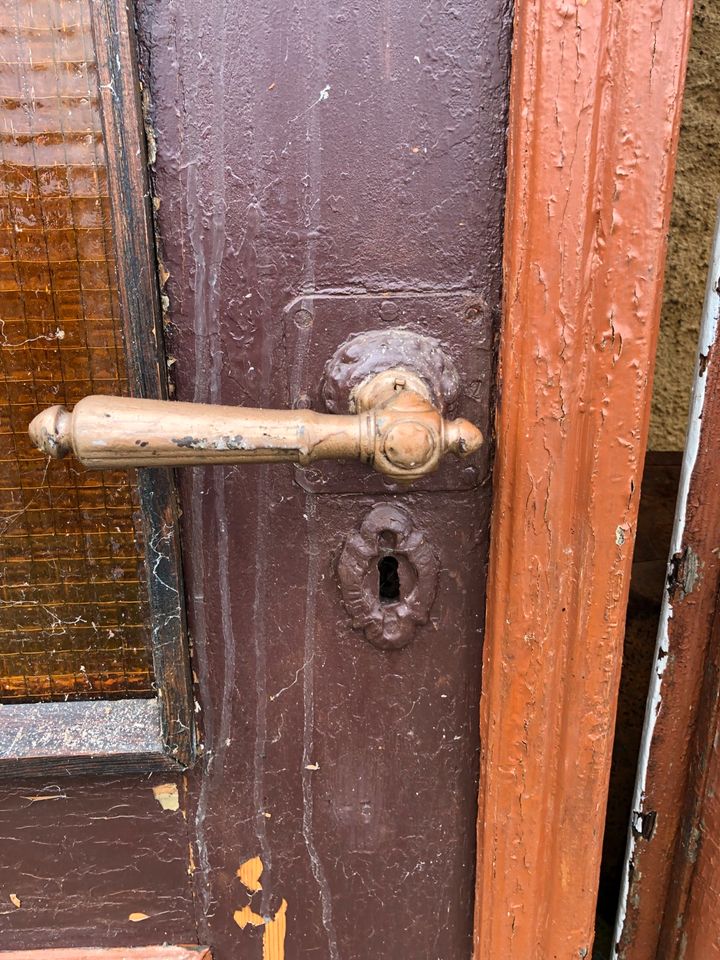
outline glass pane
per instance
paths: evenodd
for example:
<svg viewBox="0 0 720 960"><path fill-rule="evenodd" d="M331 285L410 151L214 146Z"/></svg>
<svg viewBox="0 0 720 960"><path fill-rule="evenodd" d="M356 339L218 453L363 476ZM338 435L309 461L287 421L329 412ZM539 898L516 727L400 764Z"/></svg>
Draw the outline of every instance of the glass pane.
<svg viewBox="0 0 720 960"><path fill-rule="evenodd" d="M58 402L70 406L89 393L127 393L98 83L90 19L90 0L5 0L0 9L0 564L0 702L153 695L148 602L137 496L132 475L88 472L71 460L51 464L28 443L27 424L40 409Z"/></svg>

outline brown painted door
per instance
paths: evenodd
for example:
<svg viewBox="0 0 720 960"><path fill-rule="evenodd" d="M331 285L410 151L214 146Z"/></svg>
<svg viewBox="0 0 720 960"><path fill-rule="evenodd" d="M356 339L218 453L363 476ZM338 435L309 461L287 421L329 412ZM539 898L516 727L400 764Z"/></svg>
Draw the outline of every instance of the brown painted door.
<svg viewBox="0 0 720 960"><path fill-rule="evenodd" d="M178 470L185 597L196 697L197 757L184 773L54 772L40 780L17 773L1 790L3 894L0 922L4 948L205 943L216 959L395 957L460 960L471 955L478 775L478 718L492 463L493 350L499 313L510 10L502 0L446 3L237 3L191 0L178 4L139 0L136 7L139 58L153 147L156 230L165 305L165 347L177 400L325 411L324 367L342 343L362 332L408 330L436 339L459 374L460 390L453 409L478 425L489 440L474 459L445 461L436 474L406 489L389 483L360 464L214 466ZM341 590L343 575L371 585L387 622L412 589L421 566L410 540L432 555L421 601L428 609L397 646L349 615ZM348 545L360 542L364 568L348 575Z"/></svg>

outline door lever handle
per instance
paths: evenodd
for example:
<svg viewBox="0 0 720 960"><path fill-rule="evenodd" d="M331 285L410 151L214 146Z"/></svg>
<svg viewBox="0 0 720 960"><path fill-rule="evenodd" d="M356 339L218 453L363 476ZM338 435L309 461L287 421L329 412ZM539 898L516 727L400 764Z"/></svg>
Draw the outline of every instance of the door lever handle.
<svg viewBox="0 0 720 960"><path fill-rule="evenodd" d="M408 370L396 367L371 376L354 390L355 414L323 414L307 410L272 410L111 396L88 396L79 401L71 411L57 405L40 412L28 426L33 444L45 454L59 459L71 453L85 466L93 469L291 461L306 465L321 460L358 459L398 482L412 482L434 471L448 451L462 458L478 450L484 441L480 430L466 419L445 420L433 403L423 379Z"/></svg>

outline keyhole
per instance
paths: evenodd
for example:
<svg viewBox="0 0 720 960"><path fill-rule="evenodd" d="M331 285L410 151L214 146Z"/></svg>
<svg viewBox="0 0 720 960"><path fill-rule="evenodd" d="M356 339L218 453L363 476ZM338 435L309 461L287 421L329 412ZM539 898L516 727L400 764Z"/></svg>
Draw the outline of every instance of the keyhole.
<svg viewBox="0 0 720 960"><path fill-rule="evenodd" d="M400 581L398 559L392 555L387 555L382 557L378 560L379 586L379 596L380 602L386 604L396 602L400 599Z"/></svg>

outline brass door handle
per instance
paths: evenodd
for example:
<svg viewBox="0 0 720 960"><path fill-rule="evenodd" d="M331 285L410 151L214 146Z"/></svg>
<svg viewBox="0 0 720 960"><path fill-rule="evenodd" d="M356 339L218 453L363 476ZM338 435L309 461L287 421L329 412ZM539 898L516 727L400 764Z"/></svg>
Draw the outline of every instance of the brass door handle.
<svg viewBox="0 0 720 960"><path fill-rule="evenodd" d="M71 411L55 405L35 416L28 430L33 444L43 452L59 459L71 453L86 467L97 469L151 466L176 466L226 463L291 461L306 465L319 460L359 459L398 482L411 482L434 471L448 451L462 458L478 450L484 440L478 428L465 419L446 420L434 405L424 380L406 369L394 368L370 376L354 391L355 414L322 414L307 410L271 410L122 397L91 396L81 399Z"/></svg>

